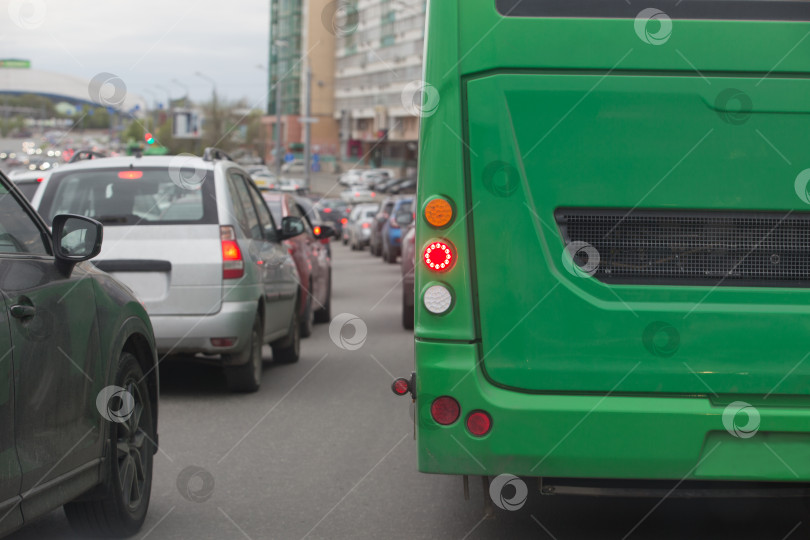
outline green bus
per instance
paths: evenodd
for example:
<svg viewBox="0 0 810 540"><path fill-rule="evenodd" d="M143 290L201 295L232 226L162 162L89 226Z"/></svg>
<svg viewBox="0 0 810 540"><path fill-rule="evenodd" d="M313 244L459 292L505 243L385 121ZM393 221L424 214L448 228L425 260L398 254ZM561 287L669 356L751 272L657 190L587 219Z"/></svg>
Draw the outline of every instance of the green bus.
<svg viewBox="0 0 810 540"><path fill-rule="evenodd" d="M413 395L420 472L489 477L505 474L542 479L543 491L597 493L604 482L639 486L678 485L784 488L799 497L810 478L810 77L810 2L787 0L650 0L641 4L624 0L430 0L428 5L416 216L415 374L394 382L394 393Z"/></svg>

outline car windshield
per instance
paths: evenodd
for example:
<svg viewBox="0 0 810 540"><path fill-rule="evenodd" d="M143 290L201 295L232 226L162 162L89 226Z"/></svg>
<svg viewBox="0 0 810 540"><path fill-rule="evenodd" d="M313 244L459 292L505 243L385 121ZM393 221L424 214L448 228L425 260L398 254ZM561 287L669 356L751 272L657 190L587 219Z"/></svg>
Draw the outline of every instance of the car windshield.
<svg viewBox="0 0 810 540"><path fill-rule="evenodd" d="M187 176L181 175L175 181L167 168L146 168L137 170L127 169L82 170L53 176L44 195L40 209L43 216L49 223L57 214L70 213L91 217L108 226L180 223L189 224L216 223L216 204L214 198L213 182L206 177L196 182L180 182Z"/></svg>

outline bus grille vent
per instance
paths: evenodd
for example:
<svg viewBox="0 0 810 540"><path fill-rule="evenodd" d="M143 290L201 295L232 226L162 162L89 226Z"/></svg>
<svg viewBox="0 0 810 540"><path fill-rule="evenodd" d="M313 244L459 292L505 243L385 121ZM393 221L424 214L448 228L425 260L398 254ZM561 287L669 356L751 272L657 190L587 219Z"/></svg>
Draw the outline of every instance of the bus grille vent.
<svg viewBox="0 0 810 540"><path fill-rule="evenodd" d="M560 209L554 214L570 254L582 270L607 283L693 285L698 284L732 286L777 286L810 287L810 213L788 212L774 213L746 212L564 209Z"/></svg>

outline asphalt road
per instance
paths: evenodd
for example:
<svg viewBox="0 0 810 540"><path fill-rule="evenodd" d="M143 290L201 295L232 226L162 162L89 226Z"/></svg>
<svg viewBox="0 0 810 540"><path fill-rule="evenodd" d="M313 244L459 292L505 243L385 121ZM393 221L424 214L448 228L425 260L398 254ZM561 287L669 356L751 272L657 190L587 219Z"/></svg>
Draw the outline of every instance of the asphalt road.
<svg viewBox="0 0 810 540"><path fill-rule="evenodd" d="M412 370L413 336L401 328L399 267L337 245L334 250L333 315L353 313L367 324L367 339L357 351L338 348L329 337L329 325L317 325L313 335L302 343L302 359L295 365L274 365L268 348L261 391L252 395L229 395L219 370L198 365L176 364L162 366L161 451L156 457L151 507L139 539L379 539L454 538L653 539L709 538L764 539L807 538L810 520L799 501L604 499L542 496L531 488L524 508L513 512L498 510L494 518L484 519L481 478L471 478L471 501L464 501L461 478L420 474L416 470L415 446L407 398L395 398L388 387L394 375L406 375ZM14 540L76 539L60 509L10 537Z"/></svg>

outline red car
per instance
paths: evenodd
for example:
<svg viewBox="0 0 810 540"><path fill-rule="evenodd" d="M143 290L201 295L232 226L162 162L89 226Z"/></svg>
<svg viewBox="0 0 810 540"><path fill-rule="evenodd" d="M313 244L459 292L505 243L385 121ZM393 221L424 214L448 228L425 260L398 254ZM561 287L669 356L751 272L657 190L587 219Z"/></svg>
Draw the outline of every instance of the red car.
<svg viewBox="0 0 810 540"><path fill-rule="evenodd" d="M264 191L262 194L276 223L281 223L282 218L292 216L303 218L306 229L304 233L284 241L288 247L297 267L302 286L309 294L302 296L299 311L301 325L300 331L303 338L311 335L313 323L329 322L331 318L331 259L328 240L336 234L331 226L316 222L312 214L295 196L283 193Z"/></svg>

